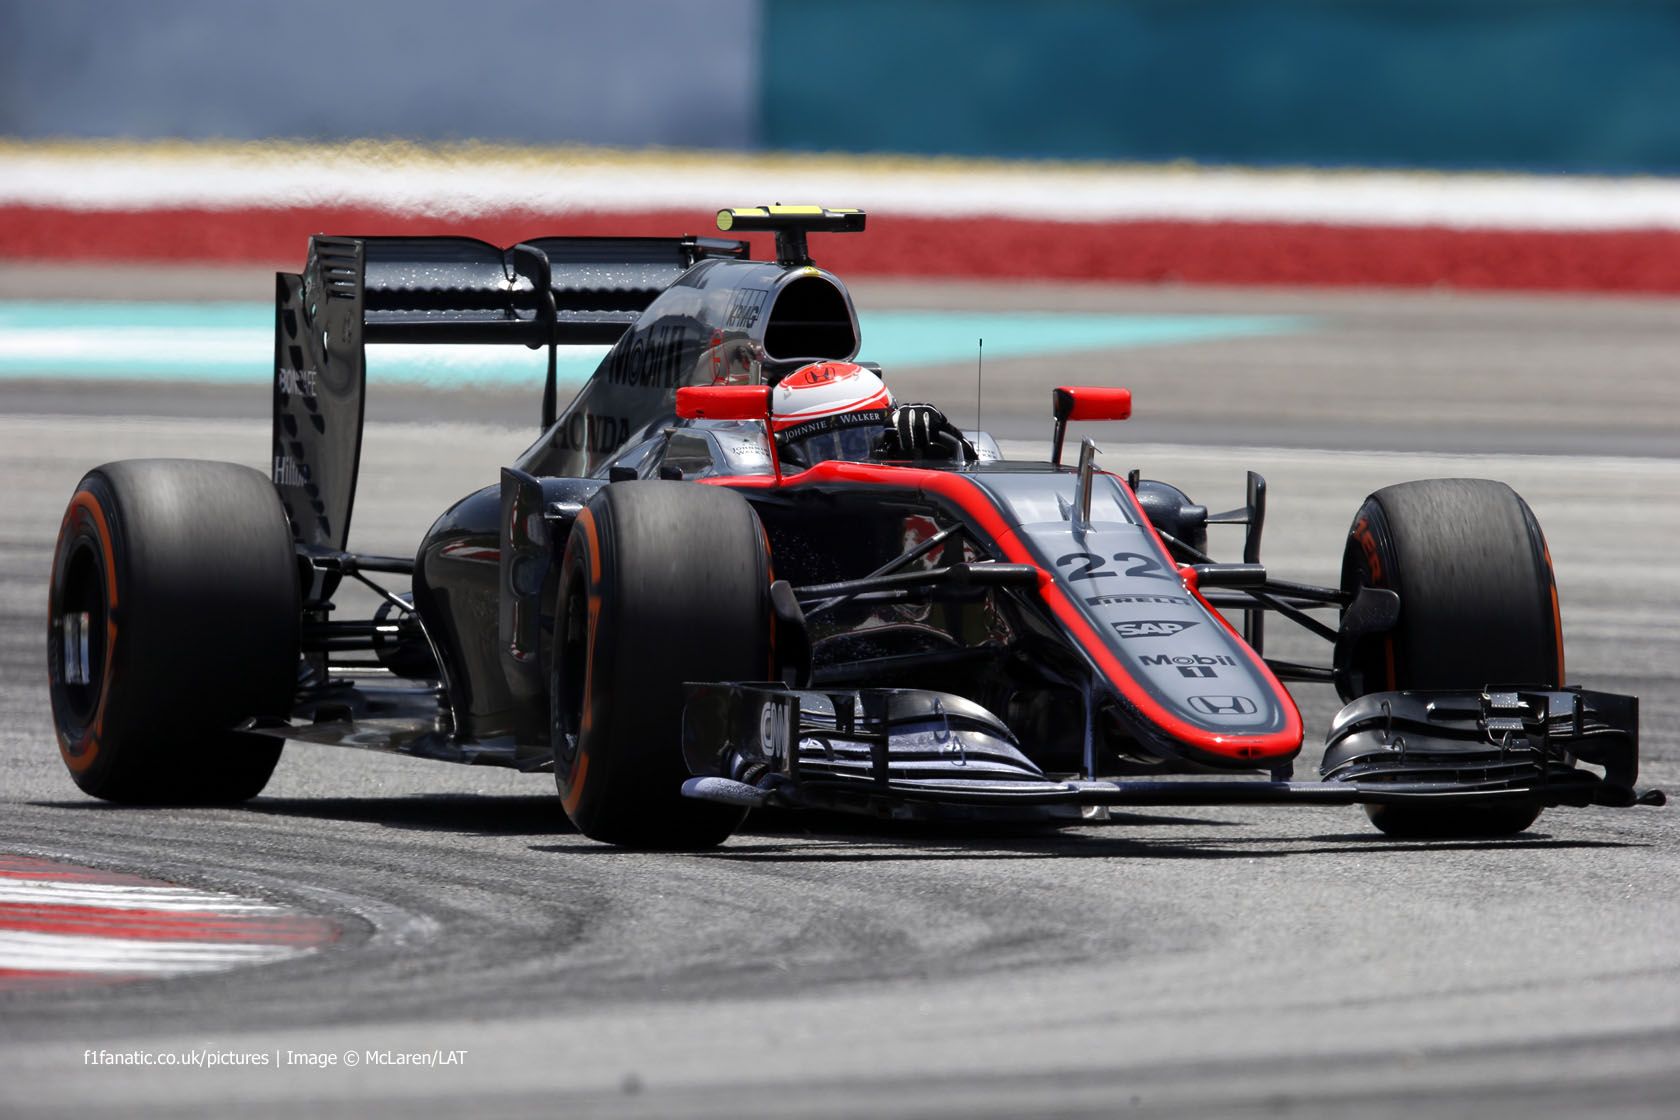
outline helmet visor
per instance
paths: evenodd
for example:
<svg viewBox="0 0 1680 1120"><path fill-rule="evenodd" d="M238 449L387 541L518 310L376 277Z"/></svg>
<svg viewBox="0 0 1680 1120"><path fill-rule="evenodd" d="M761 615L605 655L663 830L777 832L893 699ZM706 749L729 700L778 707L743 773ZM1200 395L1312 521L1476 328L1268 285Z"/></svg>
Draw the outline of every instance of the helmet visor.
<svg viewBox="0 0 1680 1120"><path fill-rule="evenodd" d="M784 441L782 445L782 456L796 465L808 467L821 462L834 460L861 461L869 459L874 452L884 431L879 422L835 428Z"/></svg>

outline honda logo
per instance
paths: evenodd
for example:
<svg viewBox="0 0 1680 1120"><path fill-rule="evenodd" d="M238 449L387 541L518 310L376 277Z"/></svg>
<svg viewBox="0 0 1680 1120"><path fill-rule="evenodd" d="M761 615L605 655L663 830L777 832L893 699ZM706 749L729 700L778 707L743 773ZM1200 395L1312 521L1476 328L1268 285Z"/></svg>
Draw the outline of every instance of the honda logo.
<svg viewBox="0 0 1680 1120"><path fill-rule="evenodd" d="M1250 715L1256 713L1258 709L1256 703L1247 696L1212 695L1198 695L1189 697L1188 702L1193 709L1203 714L1213 716L1227 716Z"/></svg>

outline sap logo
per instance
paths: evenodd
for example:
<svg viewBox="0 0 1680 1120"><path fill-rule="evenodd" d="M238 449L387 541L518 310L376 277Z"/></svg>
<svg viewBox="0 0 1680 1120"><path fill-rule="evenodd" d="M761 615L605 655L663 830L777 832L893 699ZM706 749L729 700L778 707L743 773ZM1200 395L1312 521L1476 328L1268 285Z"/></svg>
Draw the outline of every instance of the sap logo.
<svg viewBox="0 0 1680 1120"><path fill-rule="evenodd" d="M1198 624L1194 621L1152 620L1118 621L1112 624L1121 638L1171 637Z"/></svg>
<svg viewBox="0 0 1680 1120"><path fill-rule="evenodd" d="M1256 703L1248 696L1199 695L1189 697L1188 702L1191 708L1203 714L1213 716L1230 716L1253 715L1258 709Z"/></svg>

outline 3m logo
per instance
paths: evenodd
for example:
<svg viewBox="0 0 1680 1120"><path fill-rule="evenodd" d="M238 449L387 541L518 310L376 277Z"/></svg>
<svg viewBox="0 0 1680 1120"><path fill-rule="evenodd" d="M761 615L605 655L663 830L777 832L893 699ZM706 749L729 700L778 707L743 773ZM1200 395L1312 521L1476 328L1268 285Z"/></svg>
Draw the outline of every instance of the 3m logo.
<svg viewBox="0 0 1680 1120"><path fill-rule="evenodd" d="M1194 621L1185 622L1170 620L1137 620L1113 622L1113 626L1121 638L1171 637L1198 624Z"/></svg>
<svg viewBox="0 0 1680 1120"><path fill-rule="evenodd" d="M1191 708L1205 715L1218 716L1230 716L1251 715L1258 711L1257 705L1251 698L1243 696L1199 695L1189 697L1188 702Z"/></svg>

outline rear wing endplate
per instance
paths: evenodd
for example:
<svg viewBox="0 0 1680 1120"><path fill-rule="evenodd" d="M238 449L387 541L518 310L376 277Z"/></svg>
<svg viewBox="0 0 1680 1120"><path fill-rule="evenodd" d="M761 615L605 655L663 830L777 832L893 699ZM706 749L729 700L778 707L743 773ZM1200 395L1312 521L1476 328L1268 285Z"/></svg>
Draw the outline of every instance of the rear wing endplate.
<svg viewBox="0 0 1680 1120"><path fill-rule="evenodd" d="M313 237L303 273L277 275L272 476L300 544L336 550L345 548L357 474L364 406L366 343L511 344L549 348L549 371L543 399L543 426L552 423L556 411L554 347L560 344L612 344L665 288L702 258L747 256L745 242L699 238L548 237L504 248L462 237Z"/></svg>

